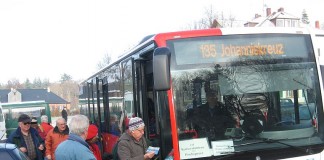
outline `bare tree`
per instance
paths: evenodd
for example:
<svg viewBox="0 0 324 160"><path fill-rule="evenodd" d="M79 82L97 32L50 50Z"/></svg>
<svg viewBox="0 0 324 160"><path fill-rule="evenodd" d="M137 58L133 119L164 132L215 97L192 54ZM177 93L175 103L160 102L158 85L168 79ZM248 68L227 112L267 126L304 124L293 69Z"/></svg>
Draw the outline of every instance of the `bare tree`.
<svg viewBox="0 0 324 160"><path fill-rule="evenodd" d="M234 27L236 26L235 23L237 21L234 15L231 15L231 14L227 17L225 17L223 12L219 13L214 8L211 4L210 6L205 8L205 10L204 17L197 21L194 21L193 24L189 25L188 24L188 29L194 30L197 29L204 29L213 28L230 27Z"/></svg>
<svg viewBox="0 0 324 160"><path fill-rule="evenodd" d="M18 79L14 78L10 80L8 80L6 87L8 89L12 88L17 89L22 88L22 84L20 83Z"/></svg>
<svg viewBox="0 0 324 160"><path fill-rule="evenodd" d="M198 20L193 22L193 23L188 25L188 29L194 30L199 29L203 29L212 28L214 21L218 19L218 15L216 11L214 10L212 5L206 8L205 9L204 17Z"/></svg>
<svg viewBox="0 0 324 160"><path fill-rule="evenodd" d="M111 61L111 57L107 52L104 56L104 57L97 65L97 69L101 69L108 65Z"/></svg>
<svg viewBox="0 0 324 160"><path fill-rule="evenodd" d="M60 83L51 83L50 86L50 90L54 93L61 97L67 101L71 104L71 108L70 109L74 111L75 110L77 110L78 102L79 89L78 84L77 82L72 80L71 76L64 74L61 78L61 79Z"/></svg>
<svg viewBox="0 0 324 160"><path fill-rule="evenodd" d="M223 19L223 27L235 27L236 26L235 23L237 21L235 16L231 14L228 16L228 17Z"/></svg>
<svg viewBox="0 0 324 160"><path fill-rule="evenodd" d="M214 20L217 20L218 18L218 13L214 10L212 5L207 8L205 8L205 16L207 17L202 18L202 25L206 28L211 28L213 25Z"/></svg>

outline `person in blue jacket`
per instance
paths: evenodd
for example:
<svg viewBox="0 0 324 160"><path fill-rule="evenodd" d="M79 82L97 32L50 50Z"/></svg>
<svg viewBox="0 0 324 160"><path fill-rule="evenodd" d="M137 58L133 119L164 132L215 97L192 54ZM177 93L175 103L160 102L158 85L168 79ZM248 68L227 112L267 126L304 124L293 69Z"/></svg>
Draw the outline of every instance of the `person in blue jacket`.
<svg viewBox="0 0 324 160"><path fill-rule="evenodd" d="M19 127L14 131L12 132L7 140L7 143L11 143L14 144L32 160L41 160L45 158L43 158L44 146L44 142L38 133L37 130L31 127L31 119L28 115L24 114L21 114L18 119L18 123Z"/></svg>
<svg viewBox="0 0 324 160"><path fill-rule="evenodd" d="M86 116L82 115L75 115L71 120L69 125L70 133L68 139L59 144L56 150L55 151L55 156L57 160L96 160L94 154L90 151L89 146L85 140L86 140L88 132L89 122L88 118Z"/></svg>

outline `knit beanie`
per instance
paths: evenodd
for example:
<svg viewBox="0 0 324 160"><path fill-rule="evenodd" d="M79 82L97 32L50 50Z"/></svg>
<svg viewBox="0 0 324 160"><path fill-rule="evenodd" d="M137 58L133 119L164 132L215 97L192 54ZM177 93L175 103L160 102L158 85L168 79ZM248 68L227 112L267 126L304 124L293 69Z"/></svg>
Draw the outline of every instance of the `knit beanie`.
<svg viewBox="0 0 324 160"><path fill-rule="evenodd" d="M129 120L129 124L128 127L130 131L133 131L141 127L144 127L145 125L142 119L138 117L134 117Z"/></svg>
<svg viewBox="0 0 324 160"><path fill-rule="evenodd" d="M98 133L98 129L94 124L90 124L88 130L88 132L86 140L89 140L95 137L95 135L96 137Z"/></svg>

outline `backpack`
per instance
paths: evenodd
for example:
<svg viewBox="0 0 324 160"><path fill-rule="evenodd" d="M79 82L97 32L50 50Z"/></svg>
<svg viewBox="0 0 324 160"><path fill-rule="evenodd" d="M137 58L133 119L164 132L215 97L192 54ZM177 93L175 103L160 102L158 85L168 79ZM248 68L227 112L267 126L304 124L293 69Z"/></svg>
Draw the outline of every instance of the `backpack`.
<svg viewBox="0 0 324 160"><path fill-rule="evenodd" d="M113 146L112 153L113 160L119 160L118 151L118 147L119 139L116 144L115 142L115 145Z"/></svg>

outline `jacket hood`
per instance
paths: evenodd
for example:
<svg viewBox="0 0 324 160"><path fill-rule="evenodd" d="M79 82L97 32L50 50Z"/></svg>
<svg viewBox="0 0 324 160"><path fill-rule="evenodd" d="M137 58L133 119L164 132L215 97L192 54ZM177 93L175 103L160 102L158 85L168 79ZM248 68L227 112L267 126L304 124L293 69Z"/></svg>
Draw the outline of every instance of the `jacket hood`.
<svg viewBox="0 0 324 160"><path fill-rule="evenodd" d="M56 125L53 131L55 133L66 135L70 134L69 133L69 129L67 125L66 124L66 129L62 132L61 133Z"/></svg>

